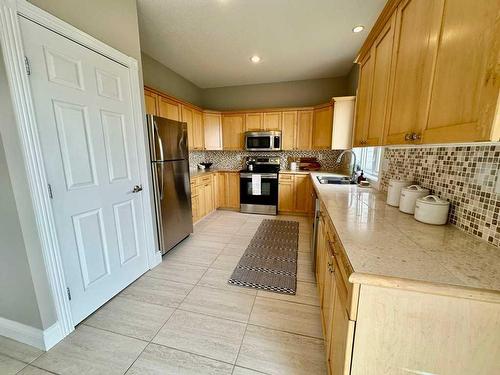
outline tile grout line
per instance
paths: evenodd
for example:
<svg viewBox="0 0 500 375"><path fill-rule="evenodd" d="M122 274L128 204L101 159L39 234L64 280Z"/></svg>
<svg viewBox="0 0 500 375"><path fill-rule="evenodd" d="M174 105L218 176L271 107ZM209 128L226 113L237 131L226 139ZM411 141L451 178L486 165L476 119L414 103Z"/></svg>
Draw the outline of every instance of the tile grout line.
<svg viewBox="0 0 500 375"><path fill-rule="evenodd" d="M234 368L235 368L238 361L239 356L241 351L242 345L243 347L243 342L245 338L249 324L249 323L253 310L257 296L255 296L253 301L251 309L249 314L248 319L245 325L245 330L240 343L237 354L235 360L235 362L232 373L234 373Z"/></svg>

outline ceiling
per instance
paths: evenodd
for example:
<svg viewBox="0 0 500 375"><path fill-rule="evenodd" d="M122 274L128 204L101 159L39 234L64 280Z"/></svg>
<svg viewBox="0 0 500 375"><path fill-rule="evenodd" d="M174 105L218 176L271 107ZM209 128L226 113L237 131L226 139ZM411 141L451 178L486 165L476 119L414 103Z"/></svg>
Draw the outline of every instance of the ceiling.
<svg viewBox="0 0 500 375"><path fill-rule="evenodd" d="M342 76L349 72L354 58L387 0L138 0L138 6L141 47L144 52L200 87L204 88L289 81ZM359 24L364 25L366 30L356 35L351 29ZM249 59L254 53L263 59L259 64L252 64Z"/></svg>

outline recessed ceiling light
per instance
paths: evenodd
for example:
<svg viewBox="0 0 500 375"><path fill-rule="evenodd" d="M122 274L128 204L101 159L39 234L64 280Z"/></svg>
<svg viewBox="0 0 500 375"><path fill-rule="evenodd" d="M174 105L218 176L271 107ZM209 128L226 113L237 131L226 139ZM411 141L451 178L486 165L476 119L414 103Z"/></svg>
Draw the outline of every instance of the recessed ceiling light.
<svg viewBox="0 0 500 375"><path fill-rule="evenodd" d="M262 60L261 59L259 56L255 55L253 55L250 59L252 63L258 63Z"/></svg>
<svg viewBox="0 0 500 375"><path fill-rule="evenodd" d="M357 33L362 32L364 30L364 26L360 25L356 26L352 29L352 32Z"/></svg>

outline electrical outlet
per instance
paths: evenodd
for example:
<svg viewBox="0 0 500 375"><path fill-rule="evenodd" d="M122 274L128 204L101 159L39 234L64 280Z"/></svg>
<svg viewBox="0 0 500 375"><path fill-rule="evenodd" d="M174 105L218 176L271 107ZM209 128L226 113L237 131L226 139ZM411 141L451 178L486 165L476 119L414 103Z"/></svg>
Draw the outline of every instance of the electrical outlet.
<svg viewBox="0 0 500 375"><path fill-rule="evenodd" d="M497 194L500 194L500 171L497 171L497 178L496 182L495 191Z"/></svg>
<svg viewBox="0 0 500 375"><path fill-rule="evenodd" d="M385 173L389 168L389 159L384 158L382 164L382 169Z"/></svg>

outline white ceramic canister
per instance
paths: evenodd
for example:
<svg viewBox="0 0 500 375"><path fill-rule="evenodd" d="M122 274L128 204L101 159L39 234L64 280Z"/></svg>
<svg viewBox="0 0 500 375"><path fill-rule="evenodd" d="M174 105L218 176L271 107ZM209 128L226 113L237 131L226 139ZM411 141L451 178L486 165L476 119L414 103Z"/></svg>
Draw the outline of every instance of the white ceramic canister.
<svg viewBox="0 0 500 375"><path fill-rule="evenodd" d="M417 199L415 207L415 211L414 215L415 219L421 222L429 224L439 225L443 225L447 222L450 203L434 195L427 195L427 196Z"/></svg>
<svg viewBox="0 0 500 375"><path fill-rule="evenodd" d="M413 181L404 180L400 179L391 179L389 182L387 195L387 199L386 203L389 205L397 207L399 206L401 193L402 189L413 184Z"/></svg>
<svg viewBox="0 0 500 375"><path fill-rule="evenodd" d="M399 211L410 214L414 214L416 202L418 198L425 197L423 196L429 195L429 189L424 188L418 185L411 185L402 189L400 198L399 207Z"/></svg>

